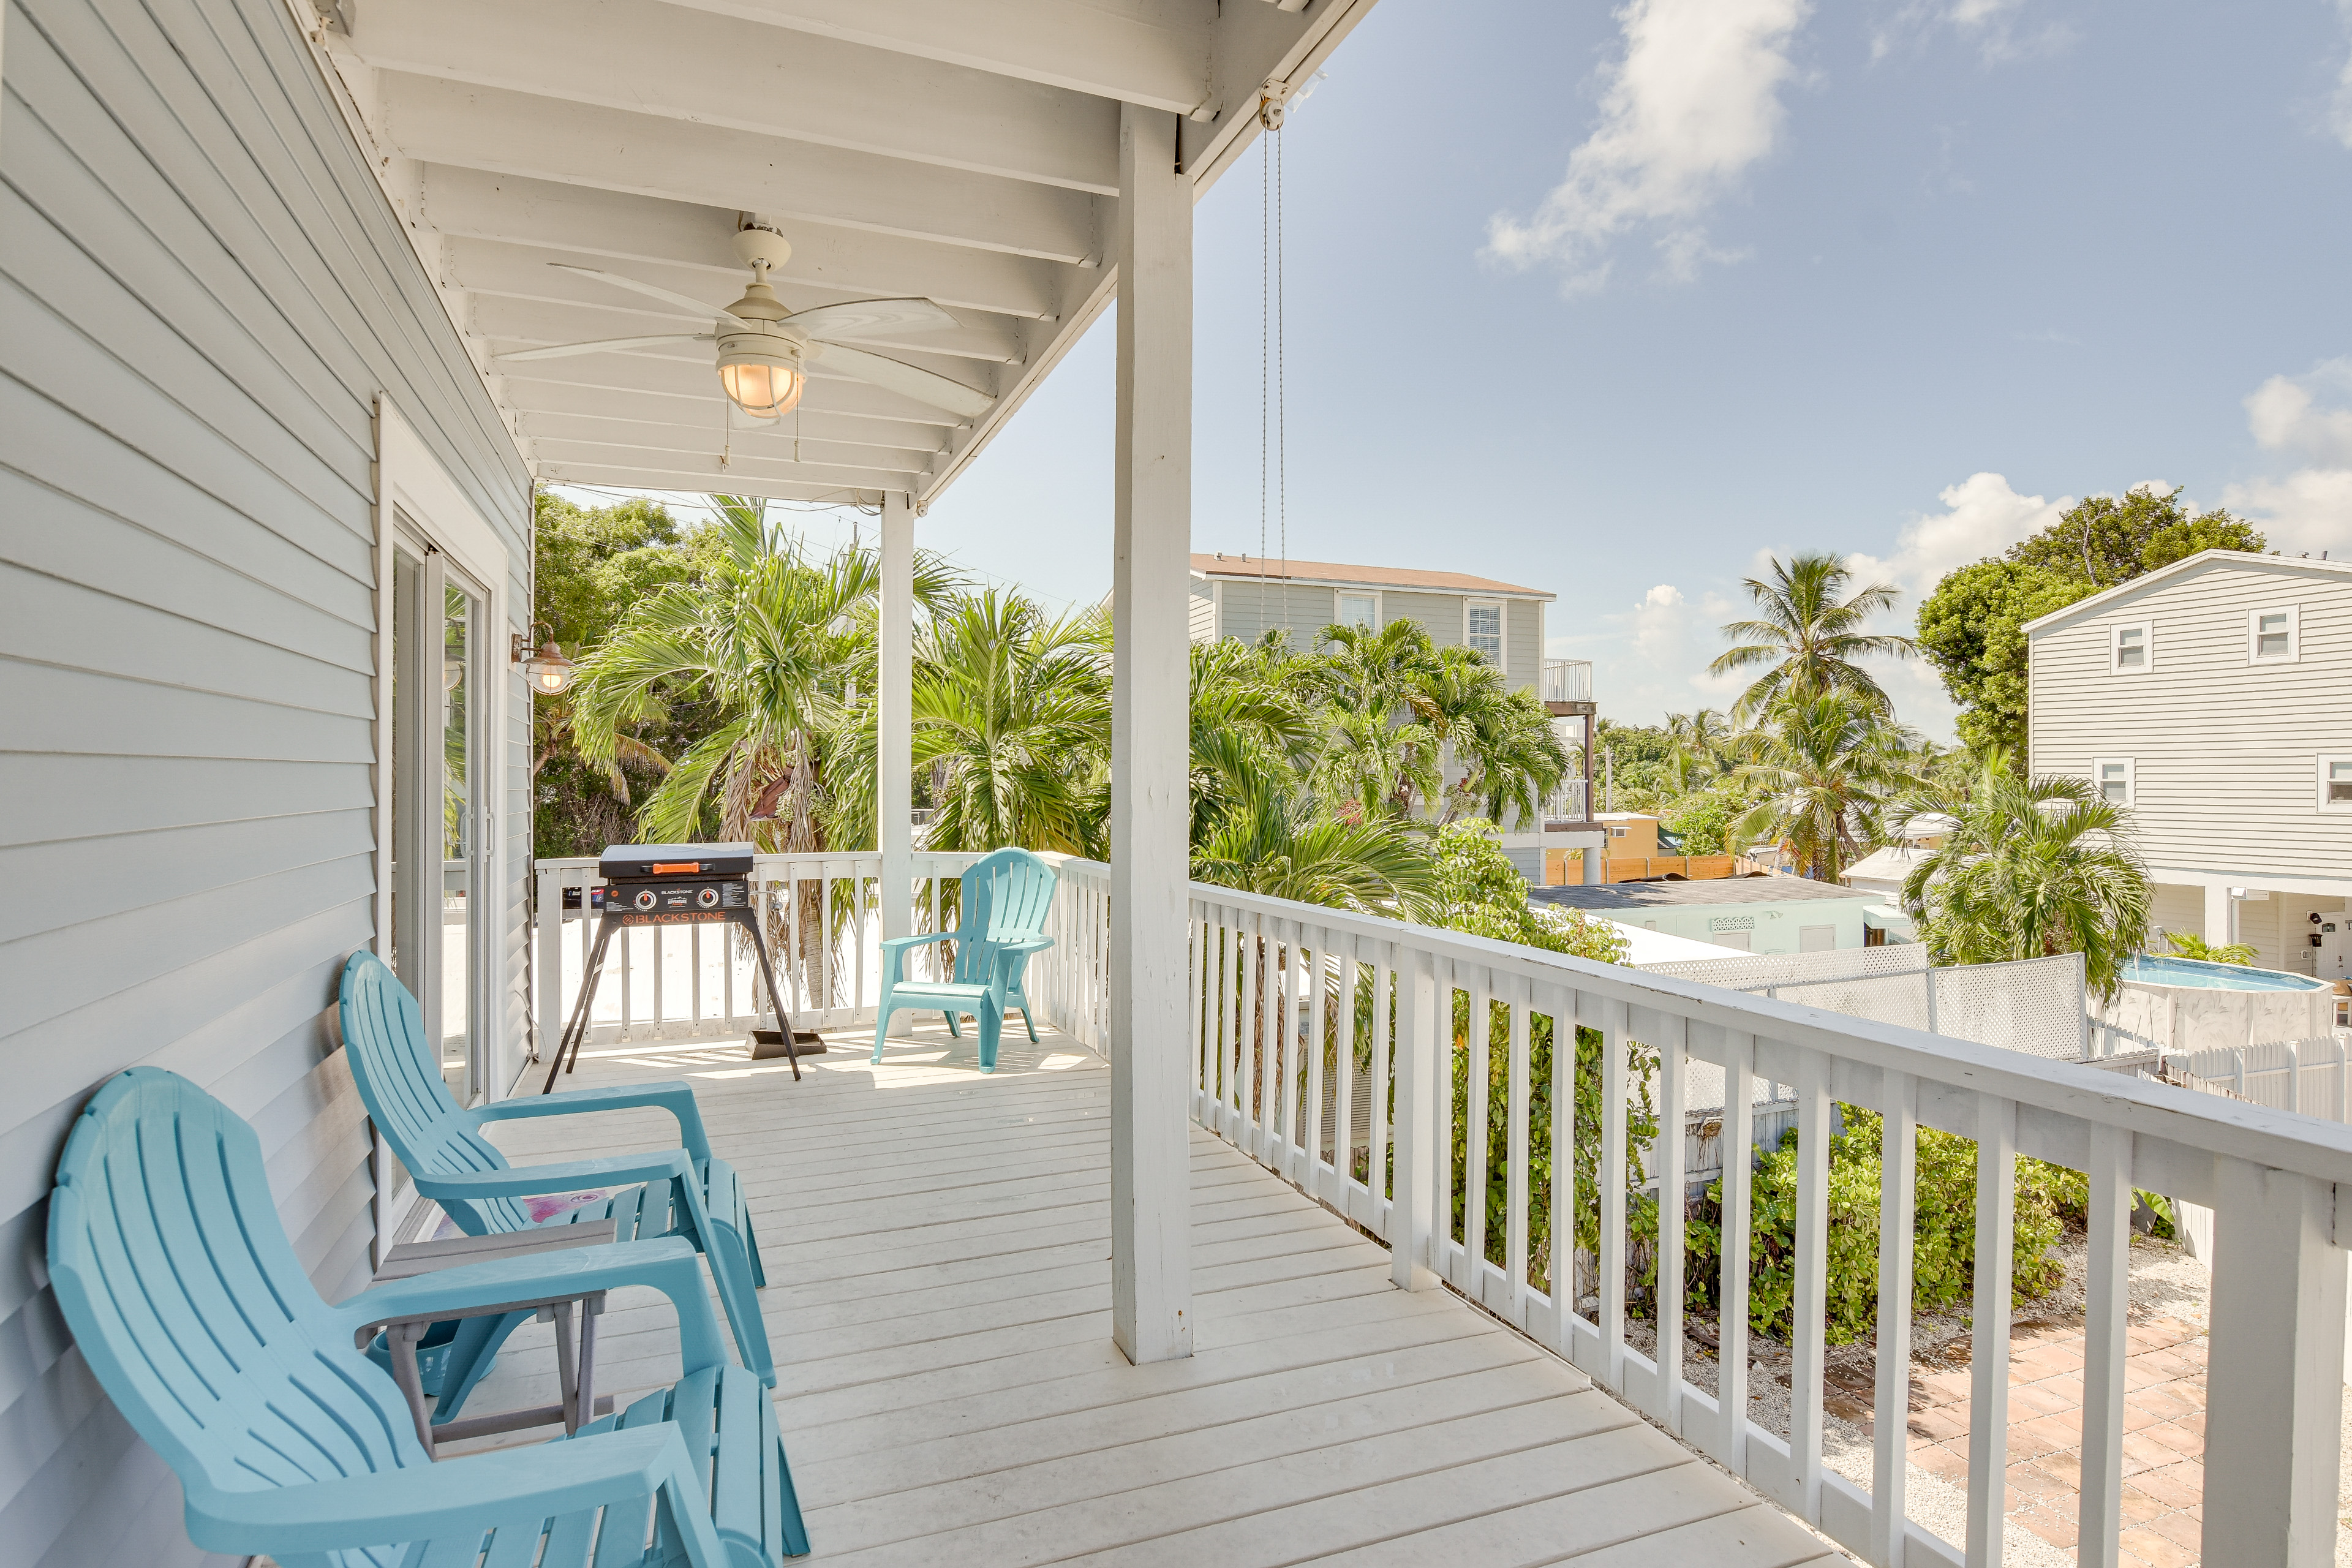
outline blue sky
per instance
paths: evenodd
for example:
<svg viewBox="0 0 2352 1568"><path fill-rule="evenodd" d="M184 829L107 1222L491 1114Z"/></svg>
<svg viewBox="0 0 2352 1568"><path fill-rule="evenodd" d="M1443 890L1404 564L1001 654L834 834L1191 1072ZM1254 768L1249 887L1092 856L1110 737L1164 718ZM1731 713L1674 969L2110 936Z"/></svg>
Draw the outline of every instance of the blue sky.
<svg viewBox="0 0 2352 1568"><path fill-rule="evenodd" d="M1551 589L1550 652L1596 659L1603 712L1638 723L1735 694L1703 673L1764 552L1832 548L1905 590L1900 623L1940 574L2042 526L2074 498L2157 479L2258 519L2287 551L2352 548L2352 0L2274 0L2258 6L2118 0L1636 0L1625 6L1384 0L1343 46L1286 133L1288 553L1472 572ZM922 542L1055 600L1094 599L1109 583L1112 324L1103 321L920 525ZM1261 161L1253 153L1198 210L1195 548L1259 550ZM1904 717L1945 735L1950 711L1931 675L1890 674Z"/></svg>

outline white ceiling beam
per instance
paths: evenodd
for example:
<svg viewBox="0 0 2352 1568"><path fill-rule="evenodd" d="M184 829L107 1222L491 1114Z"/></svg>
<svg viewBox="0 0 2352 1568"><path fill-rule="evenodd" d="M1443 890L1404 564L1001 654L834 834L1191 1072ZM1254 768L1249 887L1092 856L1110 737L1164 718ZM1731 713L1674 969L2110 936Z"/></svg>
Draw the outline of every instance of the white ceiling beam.
<svg viewBox="0 0 2352 1568"><path fill-rule="evenodd" d="M746 495L786 501L847 506L856 504L878 511L885 490L906 489L903 481L864 488L774 479L747 472L684 476L657 484L649 483L637 470L598 464L566 461L534 464L533 472L541 483L633 489L653 489L684 492Z"/></svg>
<svg viewBox="0 0 2352 1568"><path fill-rule="evenodd" d="M547 454L593 447L621 455L661 451L695 460L715 456L722 447L717 423L699 429L600 419L579 416L524 413L517 415L517 432L530 440L534 450ZM782 433L736 428L726 438L735 462L750 458L805 467L818 479L817 469L864 468L910 476L927 474L933 454L929 451L831 442L803 433L795 439L787 416Z"/></svg>
<svg viewBox="0 0 2352 1568"><path fill-rule="evenodd" d="M1262 95L1284 103L1309 80L1340 42L1370 10L1374 0L1319 0L1307 8L1260 4L1222 5L1212 36L1209 63L1211 91L1224 110L1213 120L1189 122L1179 126L1179 161L1202 192L1262 132L1257 114Z"/></svg>
<svg viewBox="0 0 2352 1568"><path fill-rule="evenodd" d="M421 207L425 220L442 234L571 252L586 266L607 260L646 261L740 279L744 270L731 246L738 211L436 163L423 170ZM789 226L793 255L776 280L835 292L837 298L928 297L952 310L979 310L1028 319L1052 318L1067 267L1005 253L972 250L858 230L801 223Z"/></svg>
<svg viewBox="0 0 2352 1568"><path fill-rule="evenodd" d="M392 71L379 72L380 98L389 132L404 154L415 159L845 226L1074 264L1100 260L1094 195L771 137Z"/></svg>
<svg viewBox="0 0 2352 1568"><path fill-rule="evenodd" d="M497 297L575 309L582 312L578 341L689 327L708 331L712 316L692 317L653 300L551 263L585 264L572 253L516 247L457 237L448 240L444 269L449 279L480 298ZM976 313L977 325L887 338L860 339L860 344L887 353L901 348L944 356L998 363L1015 363L1024 356L1024 345L1004 317ZM749 271L740 270L732 280L683 268L634 262L607 264L607 269L709 301L714 311L730 302L751 279ZM838 294L779 282L776 293L794 311L835 300ZM588 312L614 312L601 320Z"/></svg>
<svg viewBox="0 0 2352 1568"><path fill-rule="evenodd" d="M674 396L620 388L509 381L506 384L506 405L520 417L540 415L707 431L718 430L727 405L714 384L707 397ZM937 453L946 447L947 430L940 426L840 413L808 406L789 416L804 438L912 452Z"/></svg>
<svg viewBox="0 0 2352 1568"><path fill-rule="evenodd" d="M546 479L550 470L597 470L601 477L591 481L644 489L708 492L732 492L739 479L765 479L836 493L919 489L922 476L879 467L793 463L748 457L740 443L724 468L720 464L719 444L714 440L705 453L679 452L599 444L531 441L534 470Z"/></svg>
<svg viewBox="0 0 2352 1568"><path fill-rule="evenodd" d="M719 395L713 364L635 354L599 354L493 367L494 384L503 403L509 395L528 396L521 389L539 386L562 386L700 404ZM940 432L940 439L964 424L954 415L858 381L813 378L802 404L806 410L895 425L920 426Z"/></svg>
<svg viewBox="0 0 2352 1568"><path fill-rule="evenodd" d="M1214 113L1207 69L1215 9L1202 0L1122 0L1112 5L1095 0L677 0L682 5L895 52L1065 88L1100 98L1145 104L1189 116Z"/></svg>
<svg viewBox="0 0 2352 1568"><path fill-rule="evenodd" d="M359 8L350 37L357 54L380 68L1116 196L1116 103L1056 87L646 0L399 0Z"/></svg>

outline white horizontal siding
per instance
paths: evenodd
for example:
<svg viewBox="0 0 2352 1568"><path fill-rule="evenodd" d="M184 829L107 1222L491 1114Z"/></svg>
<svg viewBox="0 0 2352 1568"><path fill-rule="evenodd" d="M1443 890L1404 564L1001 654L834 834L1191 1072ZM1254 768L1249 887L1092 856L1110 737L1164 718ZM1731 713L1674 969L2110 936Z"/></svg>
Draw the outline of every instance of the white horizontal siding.
<svg viewBox="0 0 2352 1568"><path fill-rule="evenodd" d="M2352 814L2315 809L2315 757L2352 749L2352 580L2255 561L2222 561L2187 572L2032 637L2028 749L2034 771L2088 776L2098 757L2129 757L2135 764L2135 810L2141 850L2153 867L2245 877L2352 878ZM2249 611L2285 605L2300 607L2300 660L2249 665L2245 649ZM2109 637L2114 626L2147 622L2154 660L2146 674L2109 674Z"/></svg>
<svg viewBox="0 0 2352 1568"><path fill-rule="evenodd" d="M388 395L509 549L509 602L527 605L528 479L425 275L280 0L22 0L8 11L0 132L0 885L44 890L0 912L0 1067L10 1090L0 1121L0 1562L35 1568L203 1561L184 1536L177 1483L110 1407L68 1340L40 1265L47 1196L64 1133L94 1086L141 1062L185 1073L254 1122L283 1220L311 1278L331 1298L364 1281L373 1235L364 1116L323 1024L342 958L374 936L375 400ZM510 818L527 825L528 704L520 700L504 746ZM509 859L517 987L527 841Z"/></svg>

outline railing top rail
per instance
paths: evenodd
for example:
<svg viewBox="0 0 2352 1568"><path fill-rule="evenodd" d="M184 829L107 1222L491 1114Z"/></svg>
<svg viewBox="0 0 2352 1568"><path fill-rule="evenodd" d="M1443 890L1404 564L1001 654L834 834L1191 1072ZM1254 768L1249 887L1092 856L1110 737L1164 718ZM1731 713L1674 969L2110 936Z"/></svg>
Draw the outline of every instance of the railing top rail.
<svg viewBox="0 0 2352 1568"><path fill-rule="evenodd" d="M1717 1027L1780 1041L1969 1094L1989 1094L2084 1124L2117 1127L2210 1154L2222 1154L2333 1182L2352 1182L2352 1130L2242 1102L1959 1039L1446 930L1193 882L1190 893L1200 903L1273 916L1320 929L1428 951L1433 955Z"/></svg>
<svg viewBox="0 0 2352 1568"><path fill-rule="evenodd" d="M879 858L879 850L862 849L783 853L758 853L754 865L761 867L812 865L862 859L872 861ZM602 863L597 856L537 858L532 863L535 871L596 870ZM912 852L917 860L958 859L977 860L981 852L917 849Z"/></svg>

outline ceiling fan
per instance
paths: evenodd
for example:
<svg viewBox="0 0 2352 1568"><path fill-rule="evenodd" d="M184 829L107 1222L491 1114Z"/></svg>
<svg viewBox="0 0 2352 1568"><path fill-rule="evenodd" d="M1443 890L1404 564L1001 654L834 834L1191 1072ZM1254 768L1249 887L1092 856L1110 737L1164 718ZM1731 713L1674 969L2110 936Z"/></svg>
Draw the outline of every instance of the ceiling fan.
<svg viewBox="0 0 2352 1568"><path fill-rule="evenodd" d="M716 342L719 377L730 403L751 419L775 422L797 405L805 388L807 367L819 362L835 371L968 418L985 414L995 399L943 375L850 345L846 341L882 333L941 330L961 324L926 298L856 300L788 312L768 284L766 275L788 259L792 248L780 234L767 228L745 227L735 235L735 249L755 275L741 299L720 310L664 288L614 273L558 262L554 265L715 319L709 331L635 336L530 349L498 356L497 363L514 363L682 342Z"/></svg>

